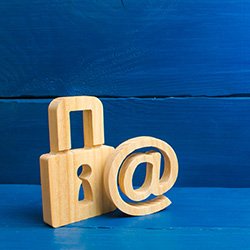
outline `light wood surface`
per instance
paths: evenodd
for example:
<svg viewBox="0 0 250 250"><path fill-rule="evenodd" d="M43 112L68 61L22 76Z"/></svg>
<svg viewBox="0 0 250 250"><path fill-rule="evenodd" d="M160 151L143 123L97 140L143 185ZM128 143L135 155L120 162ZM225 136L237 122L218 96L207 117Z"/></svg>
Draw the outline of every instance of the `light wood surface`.
<svg viewBox="0 0 250 250"><path fill-rule="evenodd" d="M51 152L41 156L40 161L41 181L42 187L43 213L44 221L53 227L57 227L92 217L109 212L115 209L114 205L106 196L103 185L103 172L106 160L114 149L108 146L102 145L104 143L103 112L102 103L96 97L83 97L74 97L58 98L52 101L49 107L49 123ZM84 136L85 148L75 149L71 150L70 121L69 112L83 110L84 112ZM82 184L84 192L84 199L79 201L79 189ZM82 165L82 172L78 178L77 171Z"/></svg>
<svg viewBox="0 0 250 250"><path fill-rule="evenodd" d="M168 191L174 184L177 178L178 172L178 163L176 155L173 149L165 141L151 137L144 136L142 137L137 137L126 141L119 145L112 153L110 157L108 158L104 172L104 183L106 192L117 208L130 215L145 215L160 211L170 205L171 201L162 194ZM138 189L134 190L132 183L133 174L137 166L143 162L147 163L146 177L142 186ZM136 203L127 203L120 195L117 183L118 178L121 190L129 199L136 201L144 200L151 194L156 195L156 198L149 200ZM131 154L137 149L152 147L157 149L160 153L154 151L150 151L146 153L137 153ZM162 176L160 178L160 171L161 153L164 159L164 168Z"/></svg>
<svg viewBox="0 0 250 250"><path fill-rule="evenodd" d="M50 142L51 151L56 152L71 149L70 120L70 111L83 111L84 133L84 143L85 147L90 147L104 144L104 132L103 111L103 107L101 102L98 98L90 96L78 96L76 97L69 97L57 98L52 101L49 106L49 120Z"/></svg>
<svg viewBox="0 0 250 250"><path fill-rule="evenodd" d="M119 179L119 185L123 193L130 199L134 201L140 201L147 198L151 193L157 195L156 189L160 174L161 155L157 152L149 152L147 153L135 153L128 157L124 162L120 170ZM137 189L134 189L133 184L133 176L136 169L138 165L147 162L146 171L146 175L145 180L141 187Z"/></svg>

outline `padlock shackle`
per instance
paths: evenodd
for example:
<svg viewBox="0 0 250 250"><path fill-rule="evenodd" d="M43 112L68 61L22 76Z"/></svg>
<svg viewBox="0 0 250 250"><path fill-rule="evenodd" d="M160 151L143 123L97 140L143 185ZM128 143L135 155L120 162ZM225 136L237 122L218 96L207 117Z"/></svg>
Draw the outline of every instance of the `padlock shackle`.
<svg viewBox="0 0 250 250"><path fill-rule="evenodd" d="M103 107L101 102L98 98L89 96L75 96L73 97L63 97L57 98L52 101L49 106L49 122L50 144L50 148L51 152L57 152L71 149L71 140L70 117L70 112L75 111L83 111L84 143L84 147L91 147L105 144L104 143L104 132L103 111Z"/></svg>

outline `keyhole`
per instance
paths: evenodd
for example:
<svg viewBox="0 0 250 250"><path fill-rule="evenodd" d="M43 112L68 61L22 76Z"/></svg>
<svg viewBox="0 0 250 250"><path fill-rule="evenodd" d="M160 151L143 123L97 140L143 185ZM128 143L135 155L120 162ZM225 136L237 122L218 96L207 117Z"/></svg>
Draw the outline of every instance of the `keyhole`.
<svg viewBox="0 0 250 250"><path fill-rule="evenodd" d="M78 200L80 201L84 200L84 194L83 185L81 184L79 189ZM79 178L79 180L80 178L82 182L82 179L80 177L82 173L83 169L81 165L78 169L77 174Z"/></svg>
<svg viewBox="0 0 250 250"><path fill-rule="evenodd" d="M77 173L78 177L82 182L79 188L78 199L78 201L88 200L92 200L92 192L91 187L88 181L88 177L90 176L91 172L91 168L87 165L83 165L78 168Z"/></svg>

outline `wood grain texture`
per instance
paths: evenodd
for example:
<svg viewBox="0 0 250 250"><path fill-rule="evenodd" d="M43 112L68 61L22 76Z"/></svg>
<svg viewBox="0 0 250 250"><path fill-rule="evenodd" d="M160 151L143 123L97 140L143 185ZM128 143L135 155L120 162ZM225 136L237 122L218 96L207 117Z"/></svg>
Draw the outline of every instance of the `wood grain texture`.
<svg viewBox="0 0 250 250"><path fill-rule="evenodd" d="M52 229L43 223L41 209L41 199L40 186L28 185L0 185L0 194L2 198L0 201L0 212L1 216L0 225L1 232L0 237L0 247L3 249L32 249L35 244L37 249L69 249L95 249L108 248L112 245L113 249L128 249L131 245L137 249L161 248L166 245L169 249L249 249L250 239L250 202L249 198L250 192L250 188L233 189L235 188L173 188L168 194L174 202L167 210L151 215L142 217L130 217L116 212L87 220L58 229Z"/></svg>
<svg viewBox="0 0 250 250"><path fill-rule="evenodd" d="M114 210L115 208L112 202L108 198L104 189L103 180L103 173L106 160L114 148L103 145L90 149L79 149L69 150L65 152L61 152L42 155L40 159L41 177L43 204L43 209L44 221L53 227L58 227L103 214ZM84 199L79 200L79 191L82 184L84 192ZM82 165L82 171L79 176L77 174L78 170Z"/></svg>
<svg viewBox="0 0 250 250"><path fill-rule="evenodd" d="M0 51L1 55L0 64L0 97L86 95L107 96L194 96L249 95L250 63L250 2L243 0L234 1L222 0L199 0L195 1L173 0L160 0L156 1L144 0L71 1L27 0L20 1L16 0L9 1L3 0L0 5L1 40Z"/></svg>
<svg viewBox="0 0 250 250"><path fill-rule="evenodd" d="M123 212L130 215L138 216L150 214L161 211L170 205L171 201L165 196L163 194L169 190L174 184L177 178L178 172L178 161L175 153L171 146L165 142L156 138L147 136L138 137L132 138L122 143L113 151L107 159L104 170L104 186L107 194L110 199L115 205L119 209ZM146 173L145 180L140 188L133 189L133 177L135 170L141 163L146 163ZM145 153L132 153L138 150L142 150L150 147L155 149ZM163 171L162 176L160 175L161 161L161 154L163 159ZM131 201L128 202L122 198L120 190ZM144 201L151 195L157 196L152 199ZM130 178L126 178L129 174ZM120 187L119 191L118 182Z"/></svg>
<svg viewBox="0 0 250 250"><path fill-rule="evenodd" d="M109 146L104 145L104 130L103 105L99 99L95 97L85 96L79 96L77 97L63 97L54 99L49 105L48 111L49 115L50 152L40 157L40 168L43 204L43 215L44 221L53 227L58 227L103 214L114 210L115 208L112 202L108 198L104 188L103 174L108 157L113 152L114 148ZM83 116L84 138L84 148L71 149L71 129L70 112L81 111ZM79 190L82 185L84 192L84 198L79 200ZM77 174L80 167L82 167L80 174Z"/></svg>
<svg viewBox="0 0 250 250"><path fill-rule="evenodd" d="M250 135L249 131L250 123L250 98L161 98L155 99L151 98L139 99L135 98L123 99L103 98L105 117L105 131L106 145L116 146L127 139L142 135L152 136L164 140L174 148L179 160L179 176L175 186L210 186L233 187L248 187L250 183ZM0 183L39 183L39 156L43 153L49 151L49 144L47 112L48 105L51 100L0 100L0 107L1 122L0 131L1 140L0 149L1 166ZM83 138L81 137L83 128L82 129L81 113L77 116L72 117L72 148L82 147ZM139 168L135 175L137 182L141 183L141 177L145 171Z"/></svg>
<svg viewBox="0 0 250 250"><path fill-rule="evenodd" d="M63 151L71 149L71 131L70 112L83 111L83 117L84 147L92 147L99 146L104 144L104 127L103 110L103 106L101 102L98 98L90 96L76 96L74 97L62 97L54 99L50 104L48 109L49 121L50 146L51 152L56 152Z"/></svg>

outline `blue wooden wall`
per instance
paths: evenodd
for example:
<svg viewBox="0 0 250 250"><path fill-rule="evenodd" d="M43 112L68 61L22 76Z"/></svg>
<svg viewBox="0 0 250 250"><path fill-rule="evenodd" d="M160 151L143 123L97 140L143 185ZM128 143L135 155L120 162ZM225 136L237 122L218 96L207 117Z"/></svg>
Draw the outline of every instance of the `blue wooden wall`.
<svg viewBox="0 0 250 250"><path fill-rule="evenodd" d="M1 138L0 151L0 183L39 183L39 155L49 151L48 142L47 107L52 98L59 96L74 95L94 95L102 98L105 110L106 144L116 146L124 140L139 135L151 135L165 140L173 146L179 158L180 170L177 186L204 186L243 187L250 186L250 2L241 0L159 0L155 1L145 0L85 0L79 1L65 0L61 1L53 0L3 0L0 4L0 111L1 117L0 134ZM81 146L81 127L79 114L74 114L72 118L73 146Z"/></svg>

